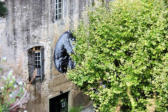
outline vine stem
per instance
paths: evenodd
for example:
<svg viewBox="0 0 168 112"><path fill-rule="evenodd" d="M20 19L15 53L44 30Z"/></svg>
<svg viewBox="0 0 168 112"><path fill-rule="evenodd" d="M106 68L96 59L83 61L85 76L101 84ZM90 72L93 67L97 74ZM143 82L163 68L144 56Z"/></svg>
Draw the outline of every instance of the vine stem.
<svg viewBox="0 0 168 112"><path fill-rule="evenodd" d="M130 101L131 102L132 112L135 112L136 102L135 102L133 97L131 93L131 86L127 86L127 94Z"/></svg>
<svg viewBox="0 0 168 112"><path fill-rule="evenodd" d="M114 112L120 112L122 104L122 100L120 98L116 107L116 111Z"/></svg>

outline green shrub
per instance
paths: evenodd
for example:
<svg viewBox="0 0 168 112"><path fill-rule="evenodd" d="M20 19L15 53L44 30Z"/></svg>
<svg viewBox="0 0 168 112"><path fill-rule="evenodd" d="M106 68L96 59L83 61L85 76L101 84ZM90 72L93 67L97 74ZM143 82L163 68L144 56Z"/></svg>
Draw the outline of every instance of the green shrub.
<svg viewBox="0 0 168 112"><path fill-rule="evenodd" d="M17 111L18 108L21 108L19 107L10 109L13 105L15 105L17 101L20 101L20 105L25 105L23 104L27 103L27 96L23 97L26 99L22 100L21 100L25 92L27 92L26 89L26 84L21 81L17 81L15 76L13 75L13 71L10 71L7 75L1 74L0 81L1 82L0 89L0 112L10 112Z"/></svg>
<svg viewBox="0 0 168 112"><path fill-rule="evenodd" d="M81 112L82 108L83 107L73 107L68 111L71 112Z"/></svg>
<svg viewBox="0 0 168 112"><path fill-rule="evenodd" d="M93 100L95 109L100 112L115 112L117 109L122 112L141 112L148 111L152 109L158 112L163 112L168 111L168 17L168 10L165 5L163 0L115 0L110 4L110 8L107 12L107 9L103 7L98 8L96 11L89 11L89 24L88 26L81 24L76 34L77 40L75 51L75 55L72 56L76 62L76 68L68 72L69 78L85 92Z"/></svg>
<svg viewBox="0 0 168 112"><path fill-rule="evenodd" d="M0 17L3 17L7 14L7 10L3 1L2 3L0 0Z"/></svg>

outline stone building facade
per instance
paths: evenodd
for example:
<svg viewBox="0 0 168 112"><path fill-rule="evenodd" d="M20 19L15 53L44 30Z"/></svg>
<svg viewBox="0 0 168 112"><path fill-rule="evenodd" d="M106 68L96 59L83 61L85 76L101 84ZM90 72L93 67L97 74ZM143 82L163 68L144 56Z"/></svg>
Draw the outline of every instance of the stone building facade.
<svg viewBox="0 0 168 112"><path fill-rule="evenodd" d="M78 88L71 82L67 79L65 74L61 74L55 69L54 62L54 51L57 40L65 31L69 30L73 30L77 28L80 19L84 19L85 15L82 13L92 4L93 0L5 0L8 11L8 15L4 21L0 23L1 27L0 28L0 44L1 52L2 56L7 56L7 61L15 66L19 67L22 71L21 77L26 81L28 81L30 74L30 70L31 62L35 60L29 60L29 54L31 50L38 56L38 54L42 55L44 59L41 59L39 63L43 62L43 77L36 81L36 83L30 86L31 95L30 97L31 99L28 105L28 112L52 112L52 110L54 103L57 99L61 103L56 105L61 107L58 108L65 108L65 105L68 105L68 109L74 106L87 106L89 103L89 99L86 95L82 94ZM62 100L66 100L67 104L66 103ZM33 63L38 64L37 61ZM43 49L43 52L40 50Z"/></svg>

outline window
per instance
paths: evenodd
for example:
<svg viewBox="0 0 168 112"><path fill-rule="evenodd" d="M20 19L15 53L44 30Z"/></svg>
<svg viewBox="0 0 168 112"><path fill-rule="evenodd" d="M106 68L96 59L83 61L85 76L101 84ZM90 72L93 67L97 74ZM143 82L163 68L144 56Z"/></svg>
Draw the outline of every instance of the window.
<svg viewBox="0 0 168 112"><path fill-rule="evenodd" d="M32 48L28 50L28 65L29 75L29 79L30 83L36 83L34 82L39 80L42 81L44 77L44 48L40 46L38 46L33 48Z"/></svg>
<svg viewBox="0 0 168 112"><path fill-rule="evenodd" d="M40 47L36 47L35 50L35 67L37 70L37 77L40 77L41 73L41 69L42 63L41 54Z"/></svg>
<svg viewBox="0 0 168 112"><path fill-rule="evenodd" d="M58 20L62 18L63 6L63 0L56 0L56 20Z"/></svg>

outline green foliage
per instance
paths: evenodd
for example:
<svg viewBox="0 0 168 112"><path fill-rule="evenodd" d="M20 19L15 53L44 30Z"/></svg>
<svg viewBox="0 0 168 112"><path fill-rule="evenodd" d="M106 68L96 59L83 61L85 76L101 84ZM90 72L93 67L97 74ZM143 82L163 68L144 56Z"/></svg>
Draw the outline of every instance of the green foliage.
<svg viewBox="0 0 168 112"><path fill-rule="evenodd" d="M2 3L0 0L0 17L3 17L7 14L7 10L3 1Z"/></svg>
<svg viewBox="0 0 168 112"><path fill-rule="evenodd" d="M81 24L76 34L77 40L77 44L75 50L76 55L73 55L73 57L76 62L76 68L68 72L69 79L70 79L86 93L93 100L95 109L100 112L112 112L116 111L116 109L120 104L120 112L144 112L150 109L146 106L151 103L151 98L154 103L151 107L158 112L163 112L168 111L168 10L164 3L164 0L115 0L110 4L110 8L107 12L107 9L103 7L96 9L96 11L89 11L89 24L88 26Z"/></svg>
<svg viewBox="0 0 168 112"><path fill-rule="evenodd" d="M71 112L81 112L82 108L83 107L73 107L68 111Z"/></svg>
<svg viewBox="0 0 168 112"><path fill-rule="evenodd" d="M9 111L10 106L11 106L18 100L23 96L24 92L24 86L26 85L22 85L24 84L20 81L21 82L16 82L16 80L14 76L13 77L13 73L11 70L6 77L5 75L1 77L0 78L0 83L1 81L0 90L0 112L9 112L10 110Z"/></svg>
<svg viewBox="0 0 168 112"><path fill-rule="evenodd" d="M1 85L0 90L0 94L1 92L0 97L0 106L1 110L0 108L1 111L0 112L9 112L9 110L8 110L11 103L14 103L10 101L9 102L9 97L11 93L11 89L14 89L14 84L15 80L16 79L12 78L12 72L9 72L8 76L4 76L0 78L2 79L0 80L3 85Z"/></svg>

